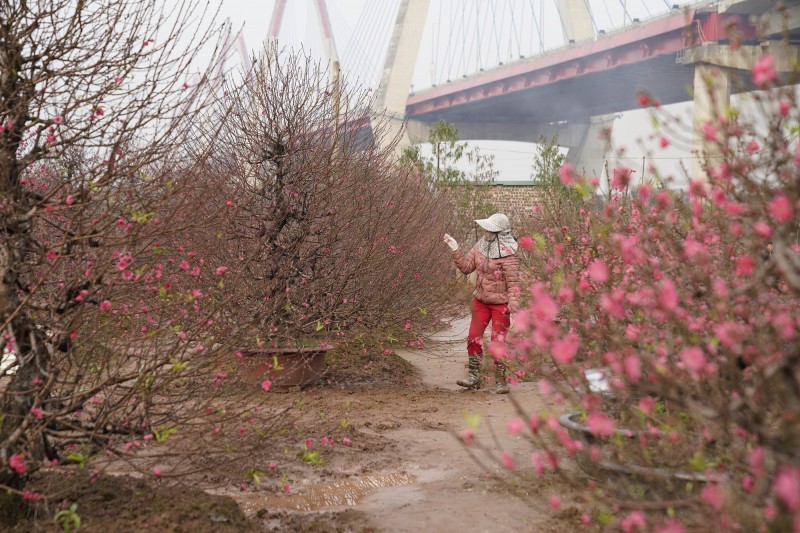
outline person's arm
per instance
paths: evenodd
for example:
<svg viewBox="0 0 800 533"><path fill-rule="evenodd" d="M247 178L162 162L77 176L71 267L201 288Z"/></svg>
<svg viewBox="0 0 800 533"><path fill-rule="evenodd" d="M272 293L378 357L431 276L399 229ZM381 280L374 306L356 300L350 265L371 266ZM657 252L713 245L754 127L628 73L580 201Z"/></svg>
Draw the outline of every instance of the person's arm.
<svg viewBox="0 0 800 533"><path fill-rule="evenodd" d="M509 313L513 313L517 311L519 307L520 285L519 260L516 255L508 256L506 260L502 261L500 265L505 279L508 296L508 303Z"/></svg>
<svg viewBox="0 0 800 533"><path fill-rule="evenodd" d="M473 272L476 268L475 262L476 248L473 247L466 255L461 248L459 248L453 251L453 259L458 269L465 275Z"/></svg>

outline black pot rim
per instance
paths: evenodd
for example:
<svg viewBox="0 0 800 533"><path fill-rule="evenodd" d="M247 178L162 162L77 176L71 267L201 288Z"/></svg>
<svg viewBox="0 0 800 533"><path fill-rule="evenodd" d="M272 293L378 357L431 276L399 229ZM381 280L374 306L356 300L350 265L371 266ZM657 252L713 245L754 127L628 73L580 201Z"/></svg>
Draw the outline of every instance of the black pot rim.
<svg viewBox="0 0 800 533"><path fill-rule="evenodd" d="M285 355L302 354L322 352L327 352L335 347L331 344L322 344L319 346L287 347L269 347L240 350L243 356L252 356L268 354L271 355Z"/></svg>

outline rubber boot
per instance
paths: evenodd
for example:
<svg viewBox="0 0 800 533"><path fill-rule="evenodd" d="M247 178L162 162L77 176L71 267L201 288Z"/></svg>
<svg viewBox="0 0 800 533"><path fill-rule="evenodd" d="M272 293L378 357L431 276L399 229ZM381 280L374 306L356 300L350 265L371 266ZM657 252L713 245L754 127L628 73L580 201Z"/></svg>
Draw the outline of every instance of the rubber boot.
<svg viewBox="0 0 800 533"><path fill-rule="evenodd" d="M480 388L481 384L480 371L481 355L469 355L468 371L468 375L466 379L461 379L456 382L458 386L476 390Z"/></svg>
<svg viewBox="0 0 800 533"><path fill-rule="evenodd" d="M503 363L495 362L495 377L496 381L495 390L494 389L495 394L508 394L510 391L506 379L506 367Z"/></svg>

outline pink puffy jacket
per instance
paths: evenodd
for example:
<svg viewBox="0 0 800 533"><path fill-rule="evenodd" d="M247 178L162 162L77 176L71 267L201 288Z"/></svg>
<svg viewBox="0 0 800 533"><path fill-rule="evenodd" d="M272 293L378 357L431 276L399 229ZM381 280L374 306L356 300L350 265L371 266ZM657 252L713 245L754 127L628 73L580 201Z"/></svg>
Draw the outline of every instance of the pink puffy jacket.
<svg viewBox="0 0 800 533"><path fill-rule="evenodd" d="M466 255L460 247L453 252L453 259L458 269L465 274L469 274L477 270L477 277L476 286L473 294L476 299L488 305L507 304L510 312L514 312L518 309L520 292L519 283L519 260L516 255L508 256L496 259L491 259L483 255L477 247L473 247Z"/></svg>

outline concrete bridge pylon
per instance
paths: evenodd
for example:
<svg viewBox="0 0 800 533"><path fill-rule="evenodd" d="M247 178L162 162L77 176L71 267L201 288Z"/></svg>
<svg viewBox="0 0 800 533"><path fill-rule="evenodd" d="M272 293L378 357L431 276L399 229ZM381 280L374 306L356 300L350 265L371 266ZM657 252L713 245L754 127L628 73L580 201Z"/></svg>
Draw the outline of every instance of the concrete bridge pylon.
<svg viewBox="0 0 800 533"><path fill-rule="evenodd" d="M389 130L379 142L393 142L398 135L402 135L397 146L399 150L411 145L410 138L404 128L406 104L416 65L423 32L427 17L430 0L401 0L393 32L388 47L383 71L375 100L373 104L373 125L380 115L389 120Z"/></svg>
<svg viewBox="0 0 800 533"><path fill-rule="evenodd" d="M565 43L585 41L595 37L591 14L585 0L558 0L556 5L562 22L562 29Z"/></svg>

